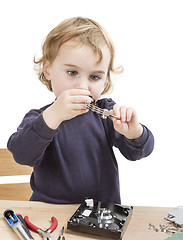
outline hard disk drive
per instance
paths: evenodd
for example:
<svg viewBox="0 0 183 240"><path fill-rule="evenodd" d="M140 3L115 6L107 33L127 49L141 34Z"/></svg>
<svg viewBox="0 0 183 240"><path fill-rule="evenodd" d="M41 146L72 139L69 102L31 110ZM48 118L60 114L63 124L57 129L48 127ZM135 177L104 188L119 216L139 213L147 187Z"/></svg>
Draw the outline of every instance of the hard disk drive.
<svg viewBox="0 0 183 240"><path fill-rule="evenodd" d="M96 201L92 199L88 199L83 203L82 203L73 215L68 222L67 227L68 229L79 232L100 236L108 238L117 239L121 239L130 220L132 214L133 208L132 206L126 206L117 204L100 202L101 201Z"/></svg>

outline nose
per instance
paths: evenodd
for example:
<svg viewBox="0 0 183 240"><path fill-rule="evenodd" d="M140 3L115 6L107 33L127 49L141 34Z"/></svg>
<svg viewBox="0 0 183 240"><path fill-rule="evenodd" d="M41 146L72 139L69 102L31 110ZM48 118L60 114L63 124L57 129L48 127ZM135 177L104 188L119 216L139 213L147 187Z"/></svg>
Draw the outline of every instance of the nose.
<svg viewBox="0 0 183 240"><path fill-rule="evenodd" d="M85 77L77 79L76 86L76 88L81 89L87 89L88 90L89 89L88 82L87 78L83 78Z"/></svg>

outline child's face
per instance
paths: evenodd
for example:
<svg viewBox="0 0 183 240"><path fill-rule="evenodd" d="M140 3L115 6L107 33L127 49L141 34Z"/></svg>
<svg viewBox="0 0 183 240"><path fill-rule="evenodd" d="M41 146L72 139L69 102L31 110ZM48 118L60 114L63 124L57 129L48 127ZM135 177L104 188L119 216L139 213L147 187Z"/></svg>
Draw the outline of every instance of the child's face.
<svg viewBox="0 0 183 240"><path fill-rule="evenodd" d="M57 56L51 65L49 62L45 63L44 68L44 73L47 79L51 81L52 88L54 93L57 98L63 91L71 89L88 89L93 97L97 100L100 96L104 88L107 76L110 59L110 53L106 45L101 49L102 53L102 60L98 64L99 56L94 53L90 46L85 45L81 45L77 46L73 41L67 41L61 46Z"/></svg>

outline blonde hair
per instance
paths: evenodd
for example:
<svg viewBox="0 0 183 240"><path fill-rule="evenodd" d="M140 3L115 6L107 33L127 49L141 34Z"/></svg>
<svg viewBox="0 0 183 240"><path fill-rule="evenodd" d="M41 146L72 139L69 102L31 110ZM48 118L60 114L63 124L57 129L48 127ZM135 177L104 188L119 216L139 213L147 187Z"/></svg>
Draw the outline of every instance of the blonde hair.
<svg viewBox="0 0 183 240"><path fill-rule="evenodd" d="M100 94L105 94L111 89L112 85L111 76L111 72L116 73L121 73L123 69L121 65L119 68L114 68L114 60L115 52L112 40L106 31L95 21L88 18L79 17L75 17L66 20L62 22L51 31L47 36L43 44L42 49L42 57L37 60L34 58L35 67L38 66L37 70L38 72L38 77L41 82L46 85L49 90L52 91L51 81L47 80L45 76L43 71L43 67L44 63L48 60L52 64L55 59L62 44L67 41L72 40L78 40L83 44L89 44L95 53L99 54L99 63L102 59L102 52L100 46L106 44L110 52L111 57L108 70L107 76L107 80L103 92Z"/></svg>

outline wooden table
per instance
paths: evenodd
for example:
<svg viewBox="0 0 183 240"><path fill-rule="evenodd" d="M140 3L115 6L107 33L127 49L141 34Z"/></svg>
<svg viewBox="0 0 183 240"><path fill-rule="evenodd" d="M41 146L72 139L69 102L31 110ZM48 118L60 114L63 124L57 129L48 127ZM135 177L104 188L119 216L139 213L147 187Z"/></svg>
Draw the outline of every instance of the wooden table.
<svg viewBox="0 0 183 240"><path fill-rule="evenodd" d="M67 222L76 210L79 205L64 205L50 204L38 202L20 201L14 201L0 200L0 239L9 240L17 240L19 239L11 228L5 220L3 214L6 209L12 209L15 213L19 213L23 216L28 215L30 220L36 225L40 228L45 229L49 227L51 223L50 221L52 216L55 216L58 220L59 223L57 228L51 235L52 239L56 240L58 237L63 225L65 227L65 231L64 235L67 240L102 240L107 238L96 237L91 235L76 233L70 230L67 230ZM127 229L123 237L123 240L162 240L169 236L168 234L160 231L156 232L148 229L150 223L154 224L155 226L159 227L159 224L163 224L168 225L168 222L164 218L173 208L147 207L134 207L132 217ZM42 238L38 233L31 232L32 236L37 240L42 239Z"/></svg>

